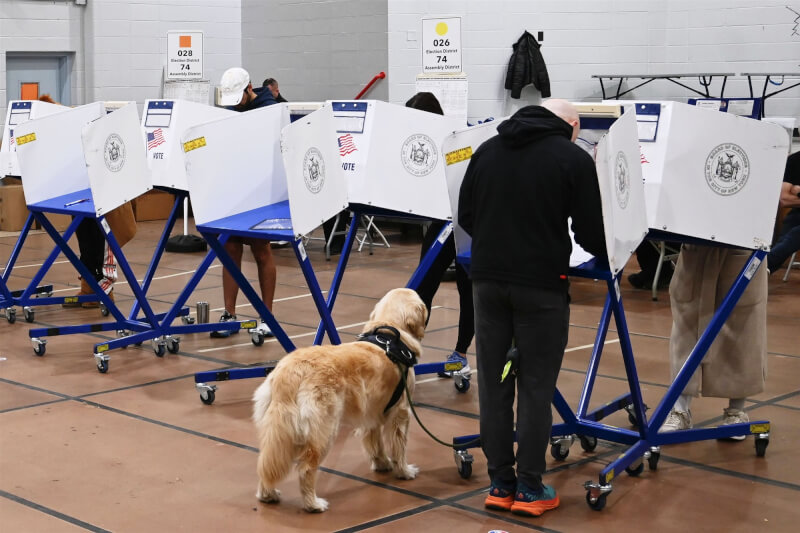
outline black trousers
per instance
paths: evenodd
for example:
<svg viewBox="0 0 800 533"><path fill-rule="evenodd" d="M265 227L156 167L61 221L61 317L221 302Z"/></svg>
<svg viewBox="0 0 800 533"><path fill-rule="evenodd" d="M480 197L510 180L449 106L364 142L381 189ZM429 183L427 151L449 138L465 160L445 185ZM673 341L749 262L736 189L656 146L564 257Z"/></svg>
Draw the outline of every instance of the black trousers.
<svg viewBox="0 0 800 533"><path fill-rule="evenodd" d="M466 353L474 336L474 314L472 288L471 281L466 271L458 264L456 270L456 280L459 297L459 319L458 336L455 350L461 353ZM433 299L440 285L443 276L455 258L456 252L453 233L451 233L427 273L416 290L428 309L429 319ZM420 261L424 256L430 247L434 243L446 222L432 222L424 236L421 248Z"/></svg>
<svg viewBox="0 0 800 533"><path fill-rule="evenodd" d="M105 236L95 220L91 219L84 219L77 227L75 233L78 242L81 262L86 266L98 282L104 278L103 271L105 247Z"/></svg>
<svg viewBox="0 0 800 533"><path fill-rule="evenodd" d="M534 491L541 487L552 422L551 404L567 341L569 324L569 295L564 292L488 280L473 280L480 412L480 433L483 450L487 458L489 475L493 483L503 487L514 487L517 479ZM519 363L515 377L509 376L501 384L501 375L512 340L519 351ZM515 387L517 399L516 430L518 446L516 459L514 453L514 411Z"/></svg>

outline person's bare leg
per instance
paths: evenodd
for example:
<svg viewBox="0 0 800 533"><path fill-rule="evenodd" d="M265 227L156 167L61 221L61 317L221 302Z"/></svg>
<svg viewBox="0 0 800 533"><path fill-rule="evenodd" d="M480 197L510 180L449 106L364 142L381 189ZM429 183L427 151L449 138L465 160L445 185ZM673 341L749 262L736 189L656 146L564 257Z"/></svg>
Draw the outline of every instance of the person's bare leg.
<svg viewBox="0 0 800 533"><path fill-rule="evenodd" d="M259 240L251 243L251 248L257 265L258 275L262 298L267 308L271 311L274 297L276 282L276 268L269 241L265 240Z"/></svg>
<svg viewBox="0 0 800 533"><path fill-rule="evenodd" d="M236 303L239 287L233 277L227 269L223 269L223 293L225 310L232 315L236 315ZM231 257L239 269L241 269L243 250L243 244L240 242L233 242L227 241L224 246L225 250Z"/></svg>

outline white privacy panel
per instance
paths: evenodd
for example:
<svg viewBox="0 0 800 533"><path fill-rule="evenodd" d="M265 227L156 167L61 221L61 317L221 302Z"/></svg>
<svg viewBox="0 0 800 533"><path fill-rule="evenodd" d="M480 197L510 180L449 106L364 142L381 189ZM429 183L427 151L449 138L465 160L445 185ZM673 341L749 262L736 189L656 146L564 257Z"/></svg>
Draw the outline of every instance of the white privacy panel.
<svg viewBox="0 0 800 533"><path fill-rule="evenodd" d="M17 100L9 102L3 131L2 142L0 146L0 177L7 175L16 176L21 176L16 149L17 145L16 140L15 128L19 125L30 120L50 115L70 109L69 107L38 101Z"/></svg>
<svg viewBox="0 0 800 533"><path fill-rule="evenodd" d="M461 184L472 155L482 143L497 134L497 126L505 119L500 119L471 127L461 129L445 137L442 146L445 162L445 171L452 218L454 225L454 233L455 243L458 255L464 255L470 253L471 243L471 238L458 223L458 202Z"/></svg>
<svg viewBox="0 0 800 533"><path fill-rule="evenodd" d="M280 130L290 122L286 104L278 104L232 115L188 128L180 137L185 156L187 181L196 223L201 224L283 201L288 199L286 176L280 150Z"/></svg>
<svg viewBox="0 0 800 533"><path fill-rule="evenodd" d="M334 118L331 106L326 106L299 119L283 128L281 138L282 154L286 172L292 224L296 236L305 235L347 207L347 183L342 167L337 139L331 133L334 129Z"/></svg>
<svg viewBox="0 0 800 533"><path fill-rule="evenodd" d="M102 215L139 196L152 188L152 181L147 162L147 157L136 104L132 102L84 126L82 130L83 149L96 215Z"/></svg>
<svg viewBox="0 0 800 533"><path fill-rule="evenodd" d="M23 187L27 204L31 205L46 200L85 189L90 187L81 137L81 132L84 125L105 116L106 112L102 101L89 104L40 118L34 119L15 127L15 134L20 167L23 177Z"/></svg>
<svg viewBox="0 0 800 533"><path fill-rule="evenodd" d="M780 126L716 111L674 102L661 102L652 104L659 107L655 139L642 136L654 130L653 125L639 132L649 225L651 228L751 249L770 246L788 146L787 136ZM635 103L640 126L643 102Z"/></svg>
<svg viewBox="0 0 800 533"><path fill-rule="evenodd" d="M637 127L635 113L627 112L614 122L607 133L599 142L597 146L596 165L602 202L603 219L607 251L610 268L615 275L623 268L645 236L648 230L643 181L641 168Z"/></svg>
<svg viewBox="0 0 800 533"><path fill-rule="evenodd" d="M145 100L140 126L144 129L148 164L152 173L153 185L183 190L188 190L185 167L185 162L181 136L186 129L213 120L230 116L235 113L234 111L183 100L160 99L162 100Z"/></svg>
<svg viewBox="0 0 800 533"><path fill-rule="evenodd" d="M342 116L340 106L347 106L348 102L333 102L337 140L340 146L349 188L349 203L363 204L404 213L444 220L450 217L449 203L441 144L445 136L464 126L461 120L379 101L357 101L366 105L362 117L356 115ZM352 143L358 153L345 154Z"/></svg>

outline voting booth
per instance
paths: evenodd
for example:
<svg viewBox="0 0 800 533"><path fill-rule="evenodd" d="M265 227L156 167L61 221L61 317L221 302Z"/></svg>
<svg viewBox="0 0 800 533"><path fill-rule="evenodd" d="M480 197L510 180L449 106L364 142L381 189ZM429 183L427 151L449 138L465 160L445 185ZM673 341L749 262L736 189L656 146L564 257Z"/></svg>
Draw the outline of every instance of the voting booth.
<svg viewBox="0 0 800 533"><path fill-rule="evenodd" d="M151 329L158 322L103 215L142 194L152 187L146 160L145 147L135 103L131 103L108 115L101 101L23 123L16 129L19 163L24 176L23 185L29 209L57 245L31 282L31 286L36 286L60 252L64 254L94 291L95 295L51 299L49 303L80 302L99 299L115 320L111 323L32 329L29 333L37 356L44 354L47 336L125 329L140 331ZM66 243L79 224L88 219L97 223L146 316L143 321L128 320L98 284L93 276ZM47 219L49 212L74 216L73 220L62 236ZM98 370L106 372L109 364L98 359Z"/></svg>
<svg viewBox="0 0 800 533"><path fill-rule="evenodd" d="M70 109L68 107L41 101L19 100L13 100L8 103L8 106L0 149L0 176L21 176L16 150L17 144L16 139L17 135L16 128L23 123L33 119L39 118L64 111Z"/></svg>

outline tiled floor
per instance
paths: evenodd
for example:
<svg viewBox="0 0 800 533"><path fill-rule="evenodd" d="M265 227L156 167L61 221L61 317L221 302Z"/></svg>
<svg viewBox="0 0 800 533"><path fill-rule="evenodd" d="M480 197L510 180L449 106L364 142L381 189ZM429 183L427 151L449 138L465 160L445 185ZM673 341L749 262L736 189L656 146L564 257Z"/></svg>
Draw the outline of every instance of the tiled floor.
<svg viewBox="0 0 800 533"><path fill-rule="evenodd" d="M488 483L483 455L476 449L472 478L462 480L454 465L452 452L429 439L412 421L408 458L422 468L418 479L404 482L370 470L356 438L342 430L319 476L318 493L329 500L332 508L320 516L303 513L294 474L281 485L285 500L276 506L256 502L255 437L250 417L252 393L260 379L221 383L213 406L202 405L192 383L194 372L279 359L284 353L275 341L254 348L245 333L221 340L202 335L183 336L179 354L156 358L148 344L111 352L110 372L98 374L92 356L92 344L111 337L106 333L50 337L45 357L34 356L20 312L17 324L0 323L0 531L105 531L424 531L612 531L636 526L650 531L794 531L800 519L800 453L800 270L783 283L777 274L770 279L769 328L769 375L766 392L747 402L751 415L772 420L772 434L766 458L755 457L752 437L741 443L711 441L664 447L657 471L646 470L640 477L619 476L603 512L592 511L585 503L584 481L596 479L601 468L624 450L617 444L602 441L592 454L575 444L564 463L549 457L547 479L561 494L562 508L534 520L482 509L482 502ZM408 280L418 257L419 242L390 229L391 248L353 254L333 316L345 341L352 340L378 297ZM645 402L655 407L669 382L667 356L670 314L666 291L657 302L623 282L622 291ZM603 284L577 279L572 284L572 331L558 387L574 408L577 403L605 295ZM458 393L449 380L423 376L414 397L423 422L444 439L477 431L477 384L465 394ZM298 346L311 344L317 317L290 248L275 250L279 266L275 314ZM454 283L442 283L426 336L424 361L442 360L455 344L459 301ZM200 260L201 255L166 254L149 295L156 310L166 310ZM592 406L600 405L625 391L624 371L615 332L609 333ZM46 235L31 236L9 285L22 288L51 248ZM143 275L161 224L148 221L125 250L139 276ZM98 310L67 310L53 306L36 308L36 327L100 321ZM221 305L221 269L215 263L188 302L209 301L216 321ZM71 295L79 284L71 265L62 261L47 277L59 295ZM693 404L694 418L702 424L716 423L724 401L702 398ZM319 240L308 246L321 286L330 284L335 263L325 263ZM121 283L115 291L124 311L131 305L131 291ZM0 236L0 262L8 258L16 238ZM625 412L609 416L608 423L628 428ZM240 295L239 315L253 317L253 310ZM245 273L252 279L255 274L252 258L245 252Z"/></svg>

